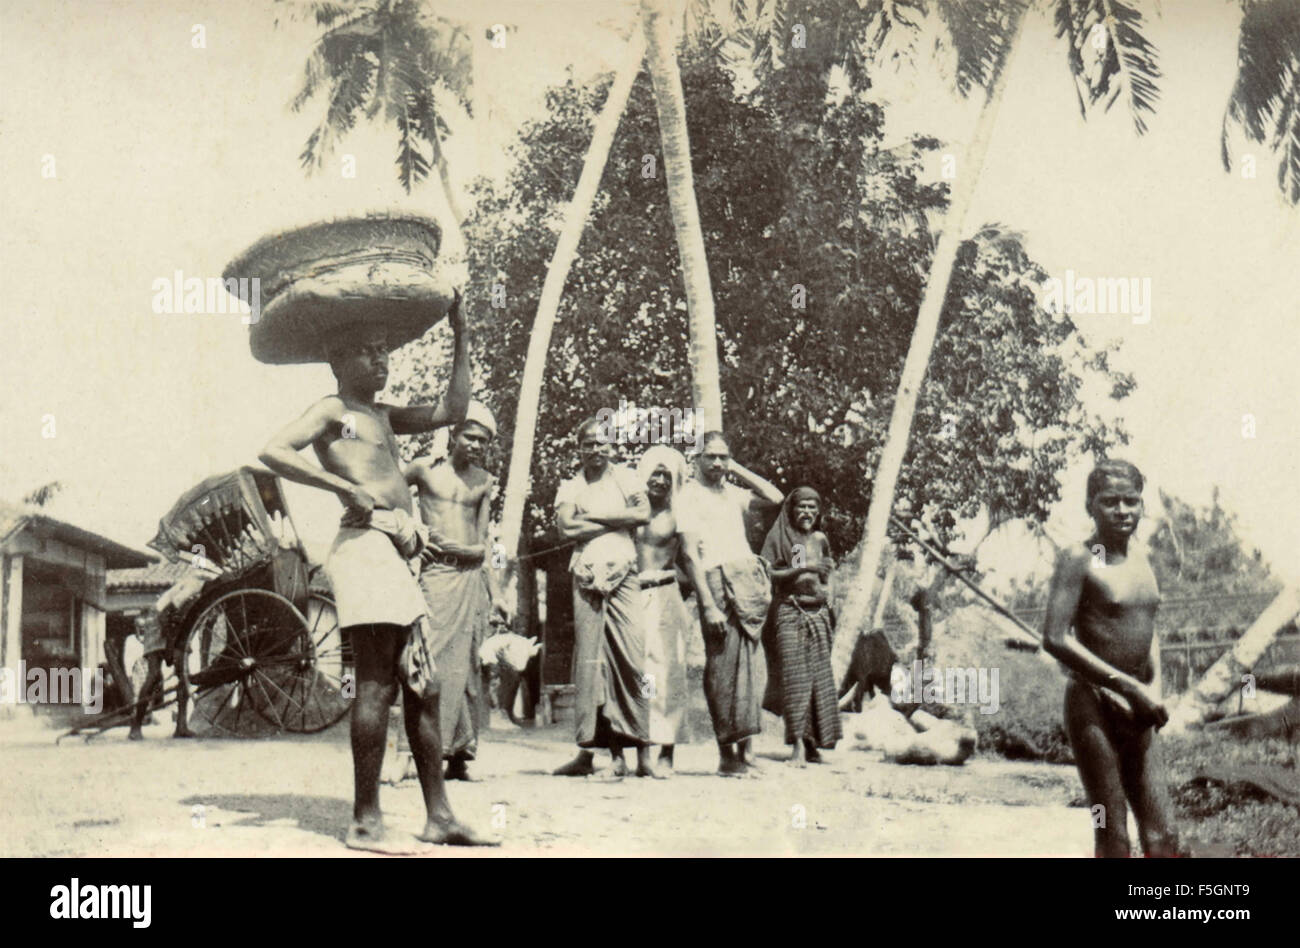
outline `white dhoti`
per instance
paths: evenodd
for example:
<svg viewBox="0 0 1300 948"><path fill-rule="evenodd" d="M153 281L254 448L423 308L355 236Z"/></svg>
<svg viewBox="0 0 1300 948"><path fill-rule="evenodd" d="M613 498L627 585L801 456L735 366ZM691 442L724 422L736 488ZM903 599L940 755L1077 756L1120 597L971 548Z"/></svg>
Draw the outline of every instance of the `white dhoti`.
<svg viewBox="0 0 1300 948"><path fill-rule="evenodd" d="M341 526L331 547L325 568L331 584L340 628L374 623L407 626L426 615L426 602L409 560L404 558L378 522L379 515L393 512L376 510L371 527Z"/></svg>
<svg viewBox="0 0 1300 948"><path fill-rule="evenodd" d="M672 745L684 742L688 691L686 657L686 636L694 632L695 625L680 595L675 572L670 569L640 573L643 619L645 630L645 674L651 685L649 724L649 739L653 744Z"/></svg>

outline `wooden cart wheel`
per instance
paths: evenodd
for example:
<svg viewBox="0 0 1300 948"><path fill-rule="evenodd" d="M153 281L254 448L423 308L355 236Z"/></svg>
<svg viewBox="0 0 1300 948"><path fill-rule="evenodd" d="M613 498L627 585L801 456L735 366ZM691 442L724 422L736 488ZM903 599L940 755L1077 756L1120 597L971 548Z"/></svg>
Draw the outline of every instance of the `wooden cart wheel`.
<svg viewBox="0 0 1300 948"><path fill-rule="evenodd" d="M288 726L277 710L284 699L278 692L285 668L295 667L310 656L309 628L305 618L288 599L268 590L252 588L231 591L214 600L201 612L188 630L179 663L180 678L190 694L189 726L196 731L216 731L241 736L261 736L271 728L284 729Z"/></svg>
<svg viewBox="0 0 1300 948"><path fill-rule="evenodd" d="M334 600L323 593L311 592L307 603L306 630L299 646L276 661L263 666L262 673L267 680L272 701L254 706L268 721L293 733L316 733L336 724L350 711L355 695L354 668L350 645L339 626Z"/></svg>

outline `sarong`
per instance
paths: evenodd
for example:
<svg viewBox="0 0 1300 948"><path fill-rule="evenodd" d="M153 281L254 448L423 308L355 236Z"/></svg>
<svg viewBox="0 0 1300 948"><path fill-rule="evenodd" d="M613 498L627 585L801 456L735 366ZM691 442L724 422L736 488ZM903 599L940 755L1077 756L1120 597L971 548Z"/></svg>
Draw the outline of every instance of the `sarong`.
<svg viewBox="0 0 1300 948"><path fill-rule="evenodd" d="M480 651L489 620L490 596L481 564L449 565L443 562L434 562L423 569L419 579L427 607L427 645L438 672L440 687L439 708L442 752L445 759L473 760L476 756L477 736L484 719Z"/></svg>
<svg viewBox="0 0 1300 948"><path fill-rule="evenodd" d="M818 748L833 748L842 735L833 670L831 664L832 630L829 610L826 605L802 605L793 597L787 597L778 604L775 617L774 644L779 666L779 675L772 674L769 663L769 688L763 707L782 715L785 723L785 744L793 744L800 740L810 741ZM780 707L772 707L773 690L778 690Z"/></svg>
<svg viewBox="0 0 1300 948"><path fill-rule="evenodd" d="M575 719L576 741L580 747L638 746L649 741L649 700L647 683L644 679L645 640L641 609L641 590L636 574L631 571L605 596L574 583L574 630L573 677L575 685Z"/></svg>
<svg viewBox="0 0 1300 948"><path fill-rule="evenodd" d="M404 511L374 510L368 527L341 525L329 552L326 568L335 601L340 628L371 624L409 625L426 614L425 600L410 566L410 559L420 551L417 544L408 557L394 545L400 535L384 529L412 518Z"/></svg>
<svg viewBox="0 0 1300 948"><path fill-rule="evenodd" d="M707 571L706 578L713 598L726 619L721 633L713 633L703 624L706 651L704 690L716 737L720 743L732 743L757 734L761 729L758 659L759 640L771 599L770 585L762 559L754 557L727 563Z"/></svg>
<svg viewBox="0 0 1300 948"><path fill-rule="evenodd" d="M650 697L649 738L652 743L663 745L682 743L685 738L685 719L687 700L687 678L686 653L687 635L693 631L694 623L681 596L673 569L641 573L643 618L646 635L645 671Z"/></svg>

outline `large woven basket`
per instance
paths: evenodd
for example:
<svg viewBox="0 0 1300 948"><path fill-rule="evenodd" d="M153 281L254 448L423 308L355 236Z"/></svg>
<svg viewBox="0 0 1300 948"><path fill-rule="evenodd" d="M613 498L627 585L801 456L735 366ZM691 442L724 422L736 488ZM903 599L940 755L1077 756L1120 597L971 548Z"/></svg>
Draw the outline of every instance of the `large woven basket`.
<svg viewBox="0 0 1300 948"><path fill-rule="evenodd" d="M260 279L260 317L250 324L250 348L254 357L263 363L282 364L326 361L329 341L377 327L385 332L391 350L419 337L446 315L454 297L451 285L433 272L440 244L440 230L433 221L414 216L378 215L319 223L263 238L229 264L223 276L227 279Z"/></svg>

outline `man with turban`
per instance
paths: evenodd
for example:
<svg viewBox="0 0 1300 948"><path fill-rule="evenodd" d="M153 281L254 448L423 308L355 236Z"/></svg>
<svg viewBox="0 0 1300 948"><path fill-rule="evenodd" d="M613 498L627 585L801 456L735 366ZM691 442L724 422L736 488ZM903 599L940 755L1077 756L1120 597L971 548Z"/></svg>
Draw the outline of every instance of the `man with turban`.
<svg viewBox="0 0 1300 948"><path fill-rule="evenodd" d="M638 479L644 484L650 507L650 521L637 529L636 543L646 641L645 672L650 699L649 741L660 746L658 763L671 771L675 745L684 737L687 700L686 643L695 626L680 592L678 564L682 559L682 534L673 506L686 480L686 462L681 452L660 443L649 448L638 465Z"/></svg>

